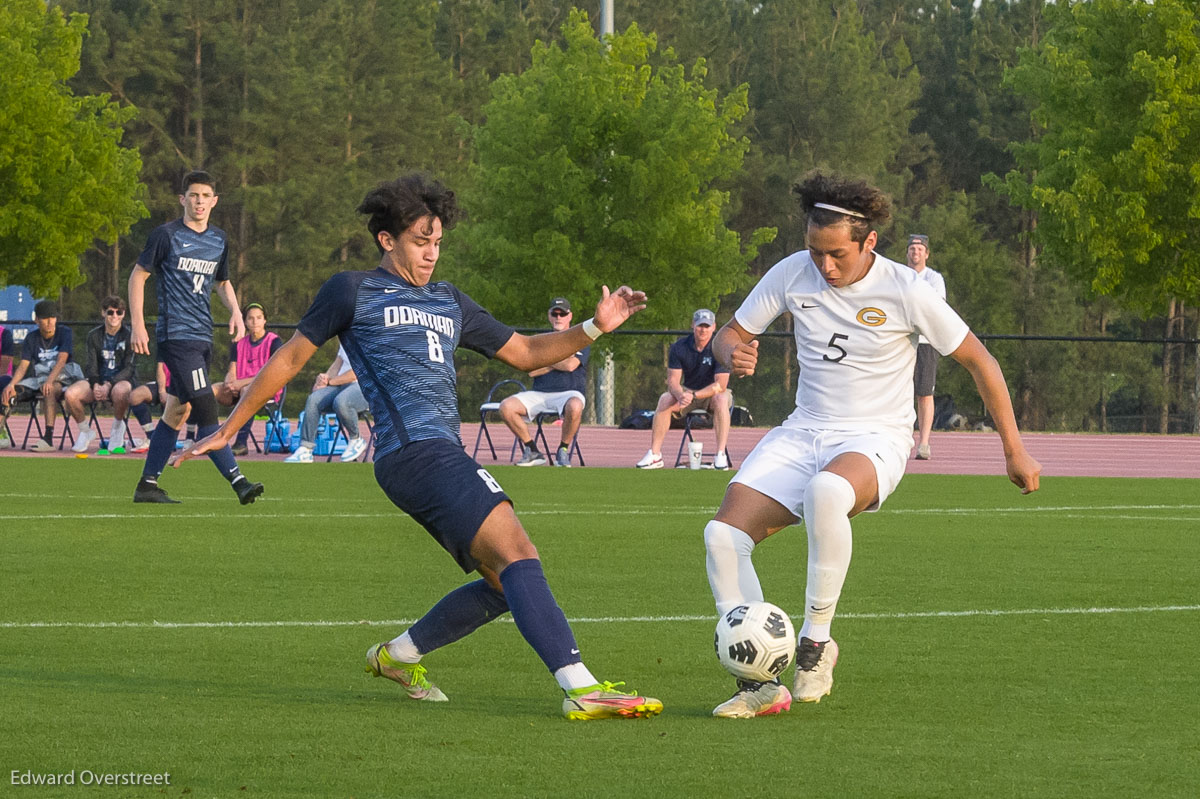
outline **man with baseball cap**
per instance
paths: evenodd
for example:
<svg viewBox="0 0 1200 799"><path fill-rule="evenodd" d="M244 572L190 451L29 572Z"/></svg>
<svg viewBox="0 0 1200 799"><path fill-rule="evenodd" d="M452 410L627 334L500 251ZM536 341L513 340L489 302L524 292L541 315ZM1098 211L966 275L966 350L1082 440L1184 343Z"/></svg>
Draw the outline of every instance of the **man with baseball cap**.
<svg viewBox="0 0 1200 799"><path fill-rule="evenodd" d="M559 362L528 372L533 379L532 390L517 393L505 399L500 405L499 412L505 424L522 443L523 452L517 466L545 465L546 460L534 442L527 425L541 413L558 414L562 420L561 437L555 458L555 466L571 467L570 452L580 425L585 404L586 374L584 367L588 362L590 347L586 347ZM551 328L557 332L571 328L572 313L569 301L564 297L556 297L551 302L548 313Z"/></svg>
<svg viewBox="0 0 1200 799"><path fill-rule="evenodd" d="M916 459L925 460L931 459L931 450L929 442L934 416L934 396L938 358L938 353L922 334L919 340L914 376L914 391L917 407L918 441ZM921 234L913 234L908 237L907 265L917 272L918 278L929 284L942 300L946 300L946 286L941 274L926 265L929 253L929 236Z"/></svg>
<svg viewBox="0 0 1200 799"><path fill-rule="evenodd" d="M663 466L661 447L670 426L672 416L681 417L691 410L699 408L708 411L712 415L717 447L713 462L715 469L729 469L729 461L726 451L732 403L728 389L729 370L717 362L712 353L712 340L715 329L715 313L708 309L699 309L692 316L692 333L673 343L668 354L667 391L660 396L653 420L651 447L636 466L641 469L657 469Z"/></svg>

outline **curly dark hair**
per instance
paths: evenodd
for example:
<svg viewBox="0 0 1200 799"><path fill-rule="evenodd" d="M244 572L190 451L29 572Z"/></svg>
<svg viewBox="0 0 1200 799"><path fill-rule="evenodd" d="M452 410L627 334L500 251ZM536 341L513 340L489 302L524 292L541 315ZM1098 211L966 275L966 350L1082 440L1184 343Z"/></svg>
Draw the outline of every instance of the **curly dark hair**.
<svg viewBox="0 0 1200 799"><path fill-rule="evenodd" d="M357 212L368 216L367 225L381 253L383 249L378 240L378 232L385 231L396 237L418 220L432 215L441 221L444 231L452 228L458 220L460 213L455 193L439 182L424 174L412 173L384 183L369 192L358 207Z"/></svg>
<svg viewBox="0 0 1200 799"><path fill-rule="evenodd" d="M797 198L808 219L808 223L817 227L828 227L844 223L850 227L852 240L861 244L872 230L887 222L891 214L891 204L889 198L881 191L863 180L853 180L837 175L814 171L809 173L792 187L792 192ZM864 218L842 213L828 209L815 207L818 202L861 213Z"/></svg>

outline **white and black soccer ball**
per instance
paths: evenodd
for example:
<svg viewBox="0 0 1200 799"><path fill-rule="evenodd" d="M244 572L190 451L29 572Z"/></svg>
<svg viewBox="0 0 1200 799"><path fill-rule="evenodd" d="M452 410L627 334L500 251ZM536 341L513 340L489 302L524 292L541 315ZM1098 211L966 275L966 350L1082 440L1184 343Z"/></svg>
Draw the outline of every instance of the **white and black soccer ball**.
<svg viewBox="0 0 1200 799"><path fill-rule="evenodd" d="M793 624L785 612L771 603L755 601L735 607L720 617L716 628L714 644L719 661L726 670L739 679L755 681L772 681L787 669L793 660L796 642Z"/></svg>

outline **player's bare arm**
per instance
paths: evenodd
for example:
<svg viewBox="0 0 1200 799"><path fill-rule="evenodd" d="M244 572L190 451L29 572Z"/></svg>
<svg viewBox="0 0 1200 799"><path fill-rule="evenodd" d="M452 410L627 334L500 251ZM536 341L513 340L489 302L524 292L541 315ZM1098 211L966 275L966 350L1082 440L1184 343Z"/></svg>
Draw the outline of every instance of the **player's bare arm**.
<svg viewBox="0 0 1200 799"><path fill-rule="evenodd" d="M238 430L285 385L291 381L318 349L306 336L298 332L285 344L279 348L253 380L241 393L241 398L223 425L211 435L199 441L190 449L186 450L178 457L175 466L195 456L223 448L235 437Z"/></svg>
<svg viewBox="0 0 1200 799"><path fill-rule="evenodd" d="M590 345L594 340L580 324L563 331L555 331L529 336L515 334L496 352L496 358L517 369L527 372L559 362ZM625 322L628 318L646 307L646 295L640 291L635 291L623 285L611 294L607 286L602 286L602 297L596 308L592 323L603 333L611 332Z"/></svg>
<svg viewBox="0 0 1200 799"><path fill-rule="evenodd" d="M246 335L244 320L235 292L230 281L221 281L216 286L216 293L226 307L230 310L229 334L234 342L238 341Z"/></svg>
<svg viewBox="0 0 1200 799"><path fill-rule="evenodd" d="M128 296L129 318L131 326L131 347L135 353L149 355L149 338L144 319L144 286L151 273L139 264L135 264L131 273L128 283Z"/></svg>
<svg viewBox="0 0 1200 799"><path fill-rule="evenodd" d="M1005 380L996 360L973 333L968 333L967 337L951 356L970 372L987 410L1001 438L1009 479L1026 494L1038 489L1041 466L1026 450L1020 436Z"/></svg>
<svg viewBox="0 0 1200 799"><path fill-rule="evenodd" d="M719 330L714 338L713 351L718 362L730 369L730 374L738 378L754 375L758 358L758 342L755 337L743 328L735 319L731 320Z"/></svg>

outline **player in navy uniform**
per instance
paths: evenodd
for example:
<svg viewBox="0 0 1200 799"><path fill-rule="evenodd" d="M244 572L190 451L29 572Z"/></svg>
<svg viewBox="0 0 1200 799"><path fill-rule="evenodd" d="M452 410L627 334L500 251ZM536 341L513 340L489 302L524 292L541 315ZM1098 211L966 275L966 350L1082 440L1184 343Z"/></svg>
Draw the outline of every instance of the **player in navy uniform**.
<svg viewBox="0 0 1200 799"><path fill-rule="evenodd" d="M131 344L135 352L149 356L149 339L144 320L144 283L154 273L158 303L156 334L159 361L164 363L172 376L161 419L151 438L142 476L135 490L134 502L176 503L156 482L174 451L179 428L190 414L201 436L210 434L217 426L217 404L208 378L212 344L211 294L214 290L230 311L229 333L235 342L245 335L244 322L234 290L228 278L226 236L222 230L209 224L209 216L218 199L213 178L207 172L195 171L185 176L179 201L183 208L183 217L154 229L129 278L129 305L132 328ZM263 491L262 483L252 483L241 474L229 446L209 453L211 459L232 486L242 504L252 503Z"/></svg>
<svg viewBox="0 0 1200 799"><path fill-rule="evenodd" d="M569 624L547 585L538 554L513 510L512 502L492 476L465 453L460 439L454 352L461 345L525 371L556 363L585 347L644 307L645 295L623 286L610 295L606 286L593 318L566 330L525 337L500 322L451 284L432 280L444 230L453 226L458 214L454 193L423 175L407 175L371 190L360 206L383 257L376 270L338 273L326 282L292 336L243 392L241 401L219 431L184 452L181 460L225 446L244 422L297 373L325 341L337 335L349 357L374 418L377 443L374 475L388 497L426 529L466 572L478 571L483 577L453 590L401 636L367 650L367 671L399 682L413 700L446 701L446 695L428 680L421 657L459 639L510 610L519 631L538 654L565 693L562 712L570 719L625 718L655 715L663 708L659 700L618 691L615 684L598 682L583 663Z"/></svg>

